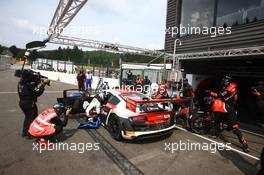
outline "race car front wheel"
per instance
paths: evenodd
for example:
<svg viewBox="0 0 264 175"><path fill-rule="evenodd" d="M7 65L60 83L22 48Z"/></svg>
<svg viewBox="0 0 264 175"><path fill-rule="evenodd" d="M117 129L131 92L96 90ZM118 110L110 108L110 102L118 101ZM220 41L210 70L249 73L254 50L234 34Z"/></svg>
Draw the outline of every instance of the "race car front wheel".
<svg viewBox="0 0 264 175"><path fill-rule="evenodd" d="M120 121L116 115L111 115L109 119L108 128L109 132L114 139L119 141L122 140L122 135L121 133L122 129Z"/></svg>

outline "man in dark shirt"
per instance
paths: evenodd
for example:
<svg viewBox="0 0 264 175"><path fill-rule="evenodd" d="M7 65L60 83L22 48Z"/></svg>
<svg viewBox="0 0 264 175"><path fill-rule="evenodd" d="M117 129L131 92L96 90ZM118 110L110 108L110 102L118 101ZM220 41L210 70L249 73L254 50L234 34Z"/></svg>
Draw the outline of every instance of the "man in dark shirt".
<svg viewBox="0 0 264 175"><path fill-rule="evenodd" d="M86 77L82 70L81 70L79 74L77 76L78 87L79 91L85 91L85 85L84 84L86 80Z"/></svg>
<svg viewBox="0 0 264 175"><path fill-rule="evenodd" d="M24 122L23 125L22 137L30 138L30 134L28 132L29 127L33 120L37 117L38 113L37 104L36 106L37 98L42 95L44 91L45 85L49 83L49 80L45 80L39 83L35 81L33 81L33 72L30 70L24 70L22 73L21 78L17 86L19 98L19 105L25 116Z"/></svg>

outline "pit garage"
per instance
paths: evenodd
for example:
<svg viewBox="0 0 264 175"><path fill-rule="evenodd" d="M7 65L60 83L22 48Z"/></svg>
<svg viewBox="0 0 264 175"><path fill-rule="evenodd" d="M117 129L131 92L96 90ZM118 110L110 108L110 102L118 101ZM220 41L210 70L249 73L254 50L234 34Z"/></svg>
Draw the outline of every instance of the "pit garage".
<svg viewBox="0 0 264 175"><path fill-rule="evenodd" d="M220 82L222 77L226 75L230 75L234 82L238 83L238 93L239 97L238 102L238 120L248 123L255 124L263 126L264 120L263 112L264 108L264 101L263 96L260 98L253 95L252 91L252 87L258 86L262 86L264 89L264 85L258 85L263 83L264 79L264 55L259 55L255 56L249 56L212 58L194 59L181 59L181 65L184 70L187 74L192 74L186 77L190 77L193 86L197 93L200 93L204 90L208 89L218 91L220 90Z"/></svg>

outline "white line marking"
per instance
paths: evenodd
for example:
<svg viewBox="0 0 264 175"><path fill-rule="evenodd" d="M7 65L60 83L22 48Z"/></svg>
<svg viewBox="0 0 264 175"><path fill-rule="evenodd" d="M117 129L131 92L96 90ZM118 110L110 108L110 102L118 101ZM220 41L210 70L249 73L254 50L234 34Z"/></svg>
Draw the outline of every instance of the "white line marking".
<svg viewBox="0 0 264 175"><path fill-rule="evenodd" d="M248 130L240 129L242 131L246 133L247 133L258 136L264 138L264 135L263 135L249 131Z"/></svg>
<svg viewBox="0 0 264 175"><path fill-rule="evenodd" d="M189 133L201 138L211 142L215 143L219 145L221 144L221 145L224 143L217 142L213 140L203 136L190 132L185 129L175 125L175 129L176 128ZM260 160L259 158L249 154L236 149L231 147L232 146L228 146L228 148L229 148L233 151L246 156L252 158L256 160ZM226 147L225 144L224 147Z"/></svg>
<svg viewBox="0 0 264 175"><path fill-rule="evenodd" d="M0 92L0 94L17 94L17 92L13 91L14 92L9 91L11 92L6 91L8 92ZM62 93L62 91L44 91L44 93Z"/></svg>

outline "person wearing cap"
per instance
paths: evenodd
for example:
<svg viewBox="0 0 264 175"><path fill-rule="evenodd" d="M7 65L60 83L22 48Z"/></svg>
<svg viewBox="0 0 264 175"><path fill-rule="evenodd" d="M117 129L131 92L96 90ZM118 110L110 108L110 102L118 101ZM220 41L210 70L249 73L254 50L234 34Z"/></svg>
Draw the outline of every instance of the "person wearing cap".
<svg viewBox="0 0 264 175"><path fill-rule="evenodd" d="M38 138L38 142L40 143L44 142L45 143L48 141L52 142L56 142L58 138L58 135L62 133L64 127L67 125L68 121L68 115L70 114L71 110L72 109L68 109L61 103L57 103L52 107L54 108L49 108L44 111L40 114L38 116L31 124L28 131L31 135L37 138Z"/></svg>

